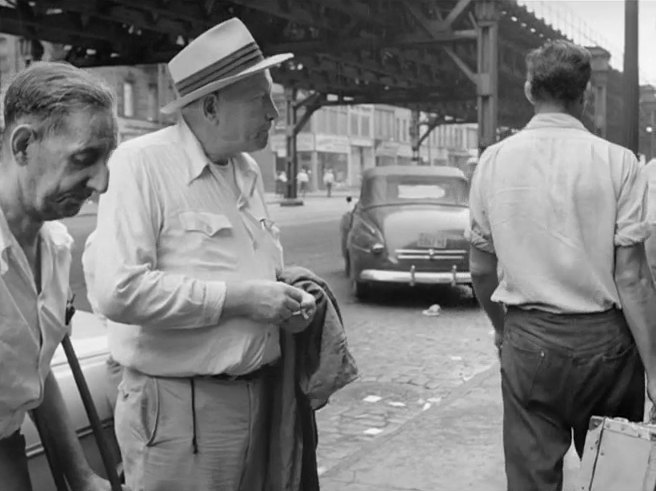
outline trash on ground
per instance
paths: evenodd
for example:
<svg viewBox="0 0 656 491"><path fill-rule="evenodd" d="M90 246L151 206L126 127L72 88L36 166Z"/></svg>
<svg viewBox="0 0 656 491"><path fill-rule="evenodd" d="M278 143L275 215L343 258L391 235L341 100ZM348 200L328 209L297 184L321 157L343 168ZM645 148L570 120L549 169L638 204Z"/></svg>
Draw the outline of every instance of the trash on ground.
<svg viewBox="0 0 656 491"><path fill-rule="evenodd" d="M379 434L383 432L383 430L379 428L370 428L366 430L363 433L367 435L371 435L374 436Z"/></svg>
<svg viewBox="0 0 656 491"><path fill-rule="evenodd" d="M362 400L365 402L374 403L379 402L382 398L383 397L373 395L369 395Z"/></svg>
<svg viewBox="0 0 656 491"><path fill-rule="evenodd" d="M396 401L389 401L387 404L394 407L405 407L406 405L405 403Z"/></svg>
<svg viewBox="0 0 656 491"><path fill-rule="evenodd" d="M450 359L453 361L462 361L463 358L460 356L450 356Z"/></svg>
<svg viewBox="0 0 656 491"><path fill-rule="evenodd" d="M427 402L426 402L422 408L422 411L425 411L429 409L432 405L431 403Z"/></svg>
<svg viewBox="0 0 656 491"><path fill-rule="evenodd" d="M422 314L426 316L439 316L441 312L441 306L437 304L432 304L428 309L424 310L423 310Z"/></svg>

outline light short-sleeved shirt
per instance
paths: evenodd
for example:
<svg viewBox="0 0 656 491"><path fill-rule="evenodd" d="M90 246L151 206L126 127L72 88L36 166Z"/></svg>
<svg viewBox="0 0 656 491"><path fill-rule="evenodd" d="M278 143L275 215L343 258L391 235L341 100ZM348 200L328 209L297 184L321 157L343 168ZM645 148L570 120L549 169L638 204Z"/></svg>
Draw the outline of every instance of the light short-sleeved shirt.
<svg viewBox="0 0 656 491"><path fill-rule="evenodd" d="M228 281L275 280L282 267L282 251L278 238L278 231L269 218L265 203L261 174L254 160L246 154L236 155L225 167L211 163L193 133L181 119L178 124L121 144L111 156L109 188L99 199L97 227L85 250L83 262L91 304L97 312L107 318L110 351L118 363L154 376L188 376L226 373L238 375L250 372L280 357L278 326L254 321L248 318L221 319Z"/></svg>
<svg viewBox="0 0 656 491"><path fill-rule="evenodd" d="M652 233L645 243L645 248L649 265L652 272L652 276L656 279L656 193L656 158L652 158L642 169L642 171L648 184L648 192L647 219Z"/></svg>
<svg viewBox="0 0 656 491"><path fill-rule="evenodd" d="M621 304L614 280L615 248L644 242L649 233L646 217L646 182L635 157L629 150L593 135L574 117L560 113L537 114L522 131L487 149L482 156L473 177L470 194L470 240L473 247L497 255L499 267L499 285L491 299L497 302L529 309L534 308L557 313L587 313L604 311Z"/></svg>
<svg viewBox="0 0 656 491"><path fill-rule="evenodd" d="M66 303L68 299L72 239L61 222L45 222L39 231L41 254L41 292L37 293L33 272L23 251L10 230L2 210L0 210L0 439L8 437L20 428L27 412L39 406L43 398L43 387L55 350L68 331L65 321Z"/></svg>

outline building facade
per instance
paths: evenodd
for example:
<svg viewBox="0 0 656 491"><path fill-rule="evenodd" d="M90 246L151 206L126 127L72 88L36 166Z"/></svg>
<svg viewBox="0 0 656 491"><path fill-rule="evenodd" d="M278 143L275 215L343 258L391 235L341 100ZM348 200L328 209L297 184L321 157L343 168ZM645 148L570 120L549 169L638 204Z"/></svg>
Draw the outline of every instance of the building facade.
<svg viewBox="0 0 656 491"><path fill-rule="evenodd" d="M323 175L328 168L333 169L337 188L358 188L364 170L375 166L398 165L414 165L411 135L411 110L404 108L377 104L373 105L339 106L324 106L315 112L297 136L297 151L298 169L305 168L310 174L310 189L323 189ZM463 167L471 157L477 155L477 128L475 124L447 124L435 128L420 146L419 165L451 165ZM274 84L274 100L281 113L270 141L270 147L276 157L276 172L285 171L287 158L285 124L285 96L283 87ZM420 114L420 121L426 118L425 114Z"/></svg>

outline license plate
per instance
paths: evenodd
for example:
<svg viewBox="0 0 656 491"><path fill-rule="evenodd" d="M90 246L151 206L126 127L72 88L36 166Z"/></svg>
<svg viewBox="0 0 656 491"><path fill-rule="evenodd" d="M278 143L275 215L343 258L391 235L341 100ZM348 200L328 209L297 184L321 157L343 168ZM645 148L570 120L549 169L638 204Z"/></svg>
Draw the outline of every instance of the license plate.
<svg viewBox="0 0 656 491"><path fill-rule="evenodd" d="M418 242L418 247L425 248L443 249L446 248L447 242L446 237L430 234L420 234Z"/></svg>

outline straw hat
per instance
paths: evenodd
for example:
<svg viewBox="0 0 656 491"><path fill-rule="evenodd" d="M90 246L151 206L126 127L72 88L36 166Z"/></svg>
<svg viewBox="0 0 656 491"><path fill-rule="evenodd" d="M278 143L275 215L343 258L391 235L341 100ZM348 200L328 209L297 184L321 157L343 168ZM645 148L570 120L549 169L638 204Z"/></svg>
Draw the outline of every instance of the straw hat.
<svg viewBox="0 0 656 491"><path fill-rule="evenodd" d="M197 99L249 76L279 64L293 57L291 53L279 54L265 58L247 27L238 18L232 18L213 27L196 38L177 54L168 64L168 69L178 95L177 99L163 107L161 111L167 115Z"/></svg>

